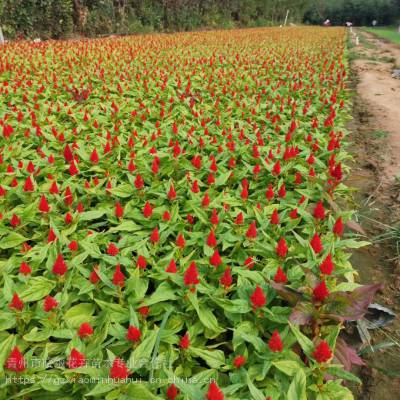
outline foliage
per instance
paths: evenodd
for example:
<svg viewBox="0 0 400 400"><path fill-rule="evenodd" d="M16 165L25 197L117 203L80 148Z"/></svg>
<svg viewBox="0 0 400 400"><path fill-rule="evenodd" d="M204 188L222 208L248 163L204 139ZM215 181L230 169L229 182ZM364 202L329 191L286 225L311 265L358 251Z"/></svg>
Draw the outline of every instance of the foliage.
<svg viewBox="0 0 400 400"><path fill-rule="evenodd" d="M0 311L0 373L7 378L0 387L0 398L23 397L27 399L167 399L213 400L288 399L352 399L342 380L360 381L347 370L361 359L339 336L343 321L361 318L377 287L361 287L355 282L348 249L365 245L343 229L353 213L337 208L349 191L342 182L347 157L345 124L349 117L345 29L277 28L152 35L87 40L7 43L0 54ZM129 376L142 382L119 380Z"/></svg>
<svg viewBox="0 0 400 400"><path fill-rule="evenodd" d="M373 20L377 20L380 25L390 24L400 16L400 8L398 2L394 0L337 0L333 1L329 0L313 0L310 8L305 15L305 21L314 24L321 24L325 19L329 19L333 25L342 25L349 21L356 25L366 25L370 26Z"/></svg>

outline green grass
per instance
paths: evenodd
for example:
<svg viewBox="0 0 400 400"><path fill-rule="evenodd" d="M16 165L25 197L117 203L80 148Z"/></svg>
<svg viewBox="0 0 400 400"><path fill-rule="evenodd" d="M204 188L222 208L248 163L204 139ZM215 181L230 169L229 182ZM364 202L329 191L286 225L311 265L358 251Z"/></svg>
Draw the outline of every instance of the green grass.
<svg viewBox="0 0 400 400"><path fill-rule="evenodd" d="M362 29L366 30L364 31L370 32L382 38L392 42L400 45L400 34L397 29L399 28L397 27L380 27L378 28L366 27Z"/></svg>

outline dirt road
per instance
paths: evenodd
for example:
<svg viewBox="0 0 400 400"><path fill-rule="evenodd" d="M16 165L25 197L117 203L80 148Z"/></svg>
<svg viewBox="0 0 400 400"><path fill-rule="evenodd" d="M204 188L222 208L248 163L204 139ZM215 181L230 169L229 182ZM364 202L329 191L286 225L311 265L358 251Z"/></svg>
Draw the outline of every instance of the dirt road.
<svg viewBox="0 0 400 400"><path fill-rule="evenodd" d="M352 133L352 150L355 160L350 178L347 183L358 190L355 198L359 206L359 220L366 231L369 239L374 245L353 252L352 263L359 272L361 283L383 282L385 286L384 291L376 298L376 302L390 308L400 316L400 264L397 251L392 241L377 242L376 237L387 231L387 226L393 226L400 221L400 181L395 177L400 177L400 79L392 79L393 68L400 68L400 47L376 38L370 34L358 31L361 45L352 47L350 54L354 85L354 120L349 127ZM392 400L398 398L400 391L400 322L398 317L392 324L382 329L372 331L372 345L397 342L384 350L369 351L363 356L367 365L359 370L358 374L362 376L363 386L354 389L356 397L361 400Z"/></svg>

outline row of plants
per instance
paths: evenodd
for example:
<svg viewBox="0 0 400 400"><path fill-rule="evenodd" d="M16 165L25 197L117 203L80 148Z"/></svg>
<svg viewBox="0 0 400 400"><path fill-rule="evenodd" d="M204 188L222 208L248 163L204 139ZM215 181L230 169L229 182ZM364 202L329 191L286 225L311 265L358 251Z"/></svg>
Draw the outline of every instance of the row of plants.
<svg viewBox="0 0 400 400"><path fill-rule="evenodd" d="M344 126L350 114L344 29L297 28L288 30L258 29L39 43L23 42L5 44L0 55L0 288L0 398L49 399L69 400L81 398L199 400L353 399L346 382L360 380L350 372L351 366L363 362L341 336L345 322L361 318L379 285L361 286L355 282L356 273L349 262L349 249L364 245L346 229L353 213L338 207L349 194L343 180L347 172L346 131Z"/></svg>

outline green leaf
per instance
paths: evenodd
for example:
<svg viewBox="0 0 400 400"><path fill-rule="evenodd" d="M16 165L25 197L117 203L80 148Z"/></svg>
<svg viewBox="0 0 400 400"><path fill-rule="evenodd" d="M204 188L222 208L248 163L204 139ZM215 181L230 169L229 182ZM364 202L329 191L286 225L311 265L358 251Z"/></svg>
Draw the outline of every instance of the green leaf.
<svg viewBox="0 0 400 400"><path fill-rule="evenodd" d="M109 392L119 386L115 383L107 383L99 382L93 389L84 395L86 397L91 396L95 396L102 395Z"/></svg>
<svg viewBox="0 0 400 400"><path fill-rule="evenodd" d="M303 370L299 369L293 379L289 387L286 398L288 400L307 400L306 391L306 376Z"/></svg>
<svg viewBox="0 0 400 400"><path fill-rule="evenodd" d="M50 280L43 277L32 277L26 285L25 289L20 293L20 296L23 301L27 302L40 300L48 295L52 291L55 286L55 282Z"/></svg>
<svg viewBox="0 0 400 400"><path fill-rule="evenodd" d="M301 332L297 326L290 323L289 324L290 328L293 333L295 336L302 349L307 356L311 356L314 350L314 345L312 341L306 336L302 333Z"/></svg>
<svg viewBox="0 0 400 400"><path fill-rule="evenodd" d="M79 215L79 221L88 221L100 218L105 214L106 214L108 210L104 209L99 209L101 210L93 210L84 212Z"/></svg>
<svg viewBox="0 0 400 400"><path fill-rule="evenodd" d="M65 313L64 318L66 322L69 327L74 328L80 326L83 322L87 322L92 318L90 318L93 314L95 310L95 304L91 303L81 303L72 307Z"/></svg>
<svg viewBox="0 0 400 400"><path fill-rule="evenodd" d="M15 337L14 335L10 335L0 343L0 372L2 372L4 367L5 362L7 359L11 351L15 344Z"/></svg>
<svg viewBox="0 0 400 400"><path fill-rule="evenodd" d="M31 331L23 336L23 338L25 341L32 342L39 342L47 340L50 337L51 333L51 332L46 330L44 331L40 331L39 332L38 327L34 327Z"/></svg>
<svg viewBox="0 0 400 400"><path fill-rule="evenodd" d="M359 378L350 372L346 371L342 366L331 366L326 369L327 374L346 380L355 382L361 384L362 382Z"/></svg>
<svg viewBox="0 0 400 400"><path fill-rule="evenodd" d="M151 370L150 365L151 355L153 351L157 339L158 329L154 330L148 331L145 338L139 345L131 354L128 364L131 368L135 369L139 365L143 365L144 363L148 370Z"/></svg>
<svg viewBox="0 0 400 400"><path fill-rule="evenodd" d="M148 306L162 302L170 300L171 301L176 300L175 290L171 288L171 287L167 282L163 282L162 284L158 286L155 292L146 300L142 303L144 306Z"/></svg>
<svg viewBox="0 0 400 400"><path fill-rule="evenodd" d="M142 383L136 383L134 382L129 384L126 393L131 396L134 396L131 398L135 399L146 400L162 400L162 398L154 395L148 388L146 384Z"/></svg>
<svg viewBox="0 0 400 400"><path fill-rule="evenodd" d="M0 248L3 249L7 249L14 248L21 244L22 243L27 241L28 239L20 234L16 232L11 232L10 234L0 240Z"/></svg>
<svg viewBox="0 0 400 400"><path fill-rule="evenodd" d="M289 360L279 360L281 361L276 361L272 362L272 366L273 365L278 369L284 373L289 376L294 376L297 372L301 367L301 366L298 362Z"/></svg>
<svg viewBox="0 0 400 400"><path fill-rule="evenodd" d="M253 400L265 400L266 396L254 385L248 374L246 376L246 382Z"/></svg>
<svg viewBox="0 0 400 400"><path fill-rule="evenodd" d="M190 346L189 351L193 356L202 358L211 368L219 369L218 368L225 364L225 356L223 351L219 350L206 350Z"/></svg>

